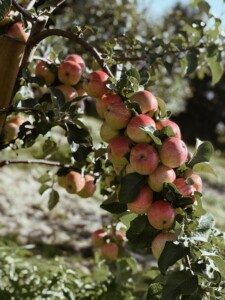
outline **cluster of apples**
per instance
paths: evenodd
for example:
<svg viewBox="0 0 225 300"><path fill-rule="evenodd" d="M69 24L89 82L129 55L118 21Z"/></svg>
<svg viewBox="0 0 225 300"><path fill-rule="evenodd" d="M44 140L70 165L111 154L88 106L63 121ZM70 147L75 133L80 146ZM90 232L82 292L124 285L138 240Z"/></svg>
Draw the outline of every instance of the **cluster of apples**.
<svg viewBox="0 0 225 300"><path fill-rule="evenodd" d="M34 70L36 77L42 79L44 83L48 86L53 86L62 92L64 96L66 102L70 102L79 96L83 96L85 93L82 84L82 76L85 70L85 63L83 59L80 55L76 54L71 54L66 56L66 58L58 65L44 60L40 60L36 65Z"/></svg>
<svg viewBox="0 0 225 300"><path fill-rule="evenodd" d="M100 250L101 257L109 261L113 261L117 259L119 256L120 252L123 248L124 247L126 242L126 238L123 232L122 231L110 228L102 228L93 232L91 236L92 245Z"/></svg>
<svg viewBox="0 0 225 300"><path fill-rule="evenodd" d="M175 240L175 234L172 230L174 225L176 214L176 210L166 198L161 193L164 187L164 183L169 183L173 184L182 196L192 198L193 202L195 201L195 192L202 192L202 182L201 177L190 169L186 168L186 171L182 175L176 170L188 161L190 154L185 143L181 138L181 134L179 126L174 122L167 118L159 119L157 112L159 108L157 98L149 91L145 90L141 90L133 94L130 98L125 100L118 94L113 94L107 91L106 83L108 75L102 71L95 71L89 75L87 94L97 99L96 108L98 113L103 120L100 132L100 136L108 145L108 158L111 163L115 173L121 177L132 173L136 173L141 175L146 176L146 184L142 186L137 197L134 201L128 203L127 207L130 212L140 215L146 214L150 224L159 232L152 244L152 251L154 256L158 259L167 240ZM139 104L140 113L133 113L126 105L126 101ZM152 132L157 131L160 138L160 145L155 141L153 136L148 131ZM171 134L166 134L168 127Z"/></svg>
<svg viewBox="0 0 225 300"><path fill-rule="evenodd" d="M71 171L66 174L67 175L58 176L58 183L61 187L65 188L66 191L71 194L76 194L80 196L82 198L87 198L92 196L96 190L96 187L95 180L94 176L90 174L82 175L79 172L75 171Z"/></svg>

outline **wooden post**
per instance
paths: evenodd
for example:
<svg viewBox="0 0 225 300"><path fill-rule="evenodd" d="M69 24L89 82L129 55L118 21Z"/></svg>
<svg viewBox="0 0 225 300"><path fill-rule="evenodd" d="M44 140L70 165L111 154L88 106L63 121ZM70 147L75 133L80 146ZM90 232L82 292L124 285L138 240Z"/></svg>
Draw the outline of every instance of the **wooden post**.
<svg viewBox="0 0 225 300"><path fill-rule="evenodd" d="M13 92L16 81L21 64L25 50L26 45L25 42L22 42L7 36L2 35L0 38L0 110L9 108L12 100ZM7 114L7 112L4 114L0 114L0 138L2 134Z"/></svg>

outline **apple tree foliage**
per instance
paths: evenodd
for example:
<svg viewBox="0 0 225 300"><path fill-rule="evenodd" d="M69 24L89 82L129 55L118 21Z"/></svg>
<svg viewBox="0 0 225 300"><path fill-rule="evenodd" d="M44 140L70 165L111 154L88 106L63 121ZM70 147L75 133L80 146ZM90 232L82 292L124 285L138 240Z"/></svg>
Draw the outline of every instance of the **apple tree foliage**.
<svg viewBox="0 0 225 300"><path fill-rule="evenodd" d="M202 207L202 197L205 193L195 192L195 205L191 206L193 198L183 196L173 184L164 184L163 190L155 196L165 198L177 212L173 229L176 234L176 242L167 242L158 262L141 276L131 256L143 256L146 261L150 258L152 241L160 231L152 227L148 221L146 214L138 215L127 211L127 204L136 198L141 188L146 182L146 176L135 173L124 175L122 170L116 174L107 155L107 145L103 142L96 145L86 123L85 115L89 106L94 106L97 101L86 95L76 97L72 102L66 102L63 93L56 88L56 84L48 87L47 93L45 82L33 74L37 60L43 59L47 62L52 62L53 72L67 55L75 52L81 54L88 68L81 81L94 70L100 69L109 75L107 86L109 92L119 94L130 111L134 114L140 114L140 107L129 100L132 95L141 89L151 90L157 97L159 107L154 118L162 119L171 115L161 97L168 92L162 90L161 79L176 77L188 78L196 74L200 77L211 74L212 86L218 82L223 74L223 36L220 30L221 20L210 13L210 5L204 0L195 0L190 5L189 15L180 19L178 7L174 13L173 26L165 29L170 20L166 19L156 28L150 28L146 19L139 19L132 1L122 1L109 8L105 1L100 1L93 4L77 2L77 8L81 10L87 5L84 15L79 14L74 16L69 8L73 1L21 1L0 0L0 33L3 37L13 22L22 21L29 36L8 107L2 107L1 103L4 96L0 94L0 120L4 123L7 116L22 113L26 119L19 128L17 137L5 143L3 129L1 133L1 150L8 149L12 150L33 147L37 141L41 144L41 151L31 159L1 160L0 166L23 163L43 164L49 166L49 171L39 178L40 185L39 194L49 192L48 209L53 209L60 200L58 190L57 177L66 175L69 171L77 171L83 174L92 172L99 187L102 201L101 208L112 214L115 221L123 223L126 228L127 244L121 251L119 260L103 264L101 257L96 257L101 268L94 272L102 272L98 281L82 283L77 278L76 272L61 269L57 276L51 280L58 283L63 297L67 299L167 299L224 299L225 293L224 233L215 228L213 217ZM176 170L177 174L182 174L188 169L198 172L215 173L209 162L214 151L210 141L203 142L198 140L195 151L189 159ZM151 128L142 128L152 139L156 148L160 149L162 142L173 135L168 127L161 131ZM115 15L118 7L129 10L124 19ZM47 284L43 279L38 281L42 291L41 300L49 293L44 289ZM63 141L62 148L56 136L50 134L58 130ZM14 11L6 23L2 22L10 11ZM22 268L15 268L14 273L15 279L22 275L15 275ZM48 291L53 298L54 292L51 285ZM1 262L10 265L2 254ZM37 296L30 291L29 297ZM4 291L8 298L10 291ZM21 289L20 293L19 298L25 290ZM85 292L82 298L81 290ZM104 10L104 17L100 18ZM106 183L110 177L110 184ZM2 277L6 276L2 270ZM10 284L14 284L13 277Z"/></svg>

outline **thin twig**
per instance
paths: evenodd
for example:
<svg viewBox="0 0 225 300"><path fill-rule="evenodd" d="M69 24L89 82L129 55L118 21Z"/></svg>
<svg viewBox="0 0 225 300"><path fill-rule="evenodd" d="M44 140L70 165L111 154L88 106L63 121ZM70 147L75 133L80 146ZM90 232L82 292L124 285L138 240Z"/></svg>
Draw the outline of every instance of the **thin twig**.
<svg viewBox="0 0 225 300"><path fill-rule="evenodd" d="M113 75L102 57L101 53L98 52L98 50L83 39L77 35L72 32L59 29L48 29L36 34L34 37L33 35L29 41L30 45L35 45L37 44L46 38L50 36L59 36L67 38L75 42L80 45L86 50L91 53L93 57L97 60L98 63L101 67L109 76L113 77Z"/></svg>
<svg viewBox="0 0 225 300"><path fill-rule="evenodd" d="M51 166L60 167L65 167L67 168L71 166L67 165L66 165L59 162L54 161L50 161L42 159L38 160L33 159L27 160L19 160L9 159L7 160L0 160L0 168L7 165L14 164L39 164Z"/></svg>

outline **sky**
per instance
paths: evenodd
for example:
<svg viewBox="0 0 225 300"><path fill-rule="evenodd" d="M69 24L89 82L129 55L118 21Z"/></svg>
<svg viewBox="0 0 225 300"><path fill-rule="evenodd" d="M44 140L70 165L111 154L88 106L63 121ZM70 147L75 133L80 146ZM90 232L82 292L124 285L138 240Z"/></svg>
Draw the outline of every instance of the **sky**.
<svg viewBox="0 0 225 300"><path fill-rule="evenodd" d="M157 18L175 5L178 1L179 0L138 0L138 5L139 3L140 10L146 7L150 7L152 11L152 13L151 14ZM211 13L215 14L219 18L223 19L223 20L225 24L225 4L223 0L207 0L207 1L211 7ZM193 1L189 0L180 0L179 2L186 4L188 4Z"/></svg>

